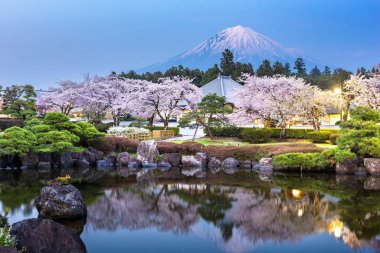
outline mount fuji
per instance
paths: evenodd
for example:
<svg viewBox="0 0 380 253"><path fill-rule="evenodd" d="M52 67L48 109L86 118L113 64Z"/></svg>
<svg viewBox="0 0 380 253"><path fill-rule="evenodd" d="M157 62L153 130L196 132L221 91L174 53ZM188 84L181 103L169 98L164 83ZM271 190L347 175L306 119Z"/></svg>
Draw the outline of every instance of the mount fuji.
<svg viewBox="0 0 380 253"><path fill-rule="evenodd" d="M191 68L197 68L204 70L211 67L215 64L219 64L222 53L226 48L233 52L235 62L247 63L251 63L255 69L266 59L273 64L276 60L282 63L289 62L292 67L295 61L298 57L302 57L305 63L308 68L316 66L321 66L326 65L301 53L294 49L285 47L284 45L247 27L239 26L228 28L209 38L193 48L171 58L164 62L151 65L139 70L139 72L154 71L165 71L171 67L180 65Z"/></svg>

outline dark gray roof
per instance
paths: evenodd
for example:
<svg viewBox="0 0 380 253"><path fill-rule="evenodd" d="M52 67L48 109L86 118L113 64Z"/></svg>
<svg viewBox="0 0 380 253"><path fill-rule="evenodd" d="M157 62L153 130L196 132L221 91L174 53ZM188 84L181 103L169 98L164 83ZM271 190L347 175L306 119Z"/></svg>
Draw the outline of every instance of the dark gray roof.
<svg viewBox="0 0 380 253"><path fill-rule="evenodd" d="M235 81L229 76L221 76L216 79L210 82L202 87L202 95L205 96L209 94L215 93L219 96L221 96L225 97L227 102L235 104L235 100L234 93L243 87L242 85Z"/></svg>

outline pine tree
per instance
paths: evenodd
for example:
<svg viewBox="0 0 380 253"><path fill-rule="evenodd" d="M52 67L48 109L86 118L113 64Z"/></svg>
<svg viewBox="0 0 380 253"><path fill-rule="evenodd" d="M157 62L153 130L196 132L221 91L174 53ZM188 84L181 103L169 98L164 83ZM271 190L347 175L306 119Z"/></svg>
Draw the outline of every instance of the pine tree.
<svg viewBox="0 0 380 253"><path fill-rule="evenodd" d="M292 75L291 68L290 69L290 65L287 61L284 66L284 72L285 76L289 77L290 76Z"/></svg>
<svg viewBox="0 0 380 253"><path fill-rule="evenodd" d="M321 76L321 72L317 66L315 66L310 72L310 76L313 78L315 78Z"/></svg>
<svg viewBox="0 0 380 253"><path fill-rule="evenodd" d="M259 77L268 76L270 77L274 75L273 70L269 61L268 60L264 60L262 64L259 67L256 72L256 75Z"/></svg>
<svg viewBox="0 0 380 253"><path fill-rule="evenodd" d="M200 85L203 85L208 83L217 78L220 73L220 70L217 64L216 64L211 68L210 68L204 72L204 73L200 82Z"/></svg>
<svg viewBox="0 0 380 253"><path fill-rule="evenodd" d="M273 65L273 73L276 75L285 75L285 69L283 65L278 61L276 61Z"/></svg>
<svg viewBox="0 0 380 253"><path fill-rule="evenodd" d="M330 67L326 66L325 65L324 71L322 73L323 76L331 76L331 71Z"/></svg>
<svg viewBox="0 0 380 253"><path fill-rule="evenodd" d="M305 65L305 64L302 58L297 58L295 62L294 70L295 69L297 71L296 74L297 77L305 77L307 75L307 71Z"/></svg>
<svg viewBox="0 0 380 253"><path fill-rule="evenodd" d="M235 68L235 62L234 64L233 53L228 49L224 49L226 50L222 53L222 57L220 61L220 64L222 75L231 76Z"/></svg>

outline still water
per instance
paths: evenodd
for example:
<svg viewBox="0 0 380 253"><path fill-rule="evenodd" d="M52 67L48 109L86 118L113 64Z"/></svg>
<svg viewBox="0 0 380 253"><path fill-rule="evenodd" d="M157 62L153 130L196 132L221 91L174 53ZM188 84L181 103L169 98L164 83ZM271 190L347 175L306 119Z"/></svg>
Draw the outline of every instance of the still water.
<svg viewBox="0 0 380 253"><path fill-rule="evenodd" d="M109 183L95 185L76 185L81 189L88 207L88 217L81 233L81 237L89 253L112 252L145 252L186 253L203 252L207 253L226 252L234 253L257 252L380 252L380 190L366 190L363 186L366 179L329 175L295 176L273 176L270 182L261 182L257 179L231 178L220 180L170 182L142 185L131 183ZM8 220L9 224L38 215L33 203L44 181L48 176L24 173L15 175L1 173L0 178L0 212L4 213L9 208Z"/></svg>

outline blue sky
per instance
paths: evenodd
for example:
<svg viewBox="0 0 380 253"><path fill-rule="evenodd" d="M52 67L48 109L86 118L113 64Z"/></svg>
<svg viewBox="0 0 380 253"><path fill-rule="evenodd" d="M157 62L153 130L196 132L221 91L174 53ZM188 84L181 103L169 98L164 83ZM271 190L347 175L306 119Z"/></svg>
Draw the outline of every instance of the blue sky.
<svg viewBox="0 0 380 253"><path fill-rule="evenodd" d="M105 75L113 70L118 71L140 68L166 59L190 48L225 28L238 25L247 26L280 42L286 46L295 48L316 59L352 70L360 66L371 67L380 61L380 0L240 0L49 0L0 0L0 82L3 86L29 83L39 87L47 87L55 85L57 81L67 79L80 80L85 73Z"/></svg>

